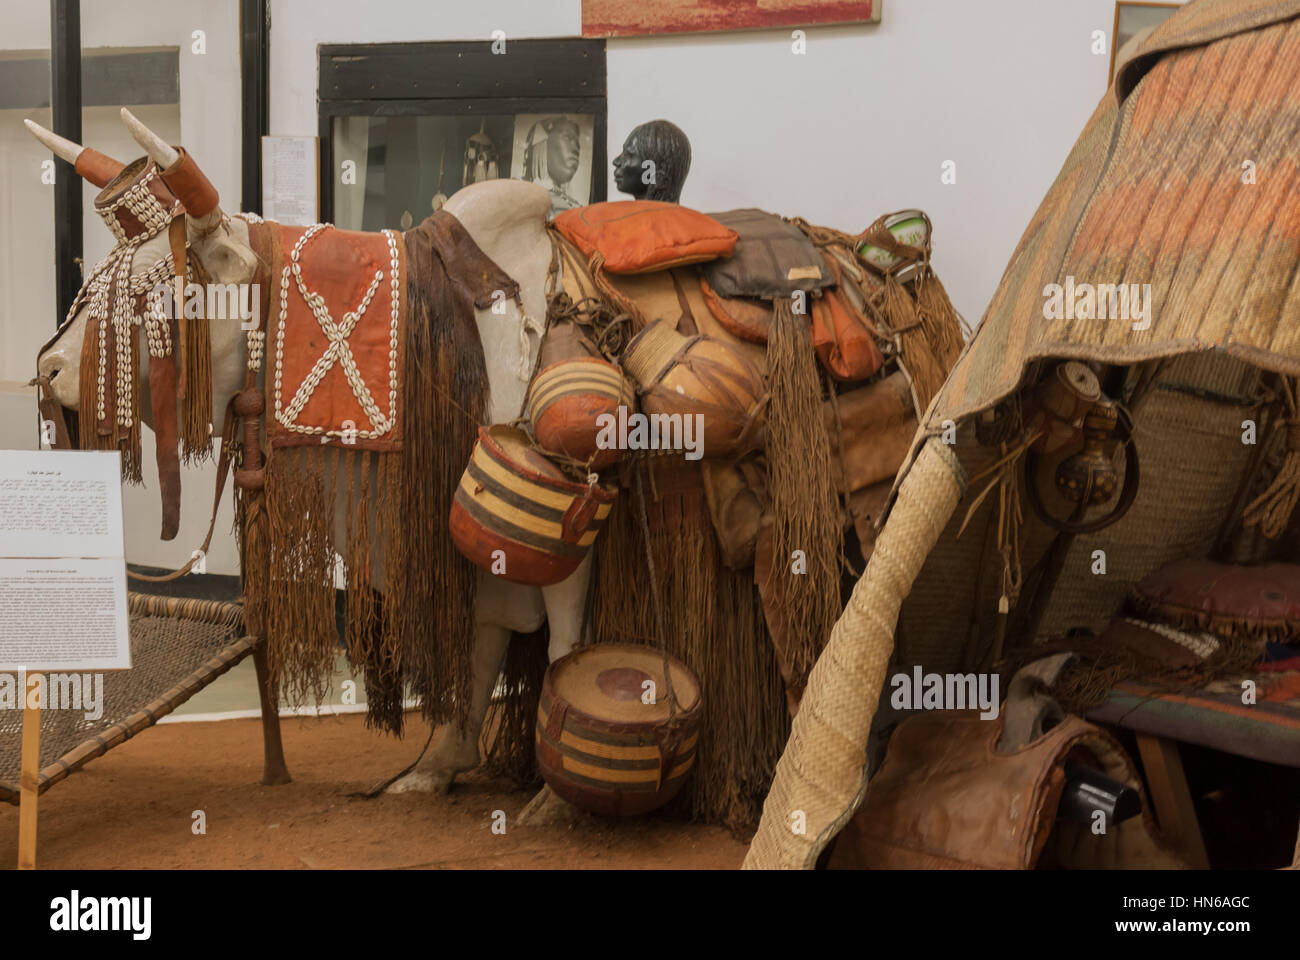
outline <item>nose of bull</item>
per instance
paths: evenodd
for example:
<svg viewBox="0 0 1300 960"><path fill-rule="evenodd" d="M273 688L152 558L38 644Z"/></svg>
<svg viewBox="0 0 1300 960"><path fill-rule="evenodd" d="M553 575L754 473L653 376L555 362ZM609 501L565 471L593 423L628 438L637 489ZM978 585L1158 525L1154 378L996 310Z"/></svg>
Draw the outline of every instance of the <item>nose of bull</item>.
<svg viewBox="0 0 1300 960"><path fill-rule="evenodd" d="M48 379L51 392L61 405L68 408L76 409L79 397L74 368L63 351L53 348L40 356L38 363L38 374Z"/></svg>

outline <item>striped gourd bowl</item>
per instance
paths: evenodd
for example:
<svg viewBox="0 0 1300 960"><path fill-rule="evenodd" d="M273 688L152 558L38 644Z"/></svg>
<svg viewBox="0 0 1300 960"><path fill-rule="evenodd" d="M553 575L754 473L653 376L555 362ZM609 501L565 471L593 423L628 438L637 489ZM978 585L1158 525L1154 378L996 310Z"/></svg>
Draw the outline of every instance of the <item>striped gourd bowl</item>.
<svg viewBox="0 0 1300 960"><path fill-rule="evenodd" d="M589 812L617 815L640 815L664 805L679 792L695 764L702 708L699 681L684 664L673 658L668 659L678 709L670 712L663 670L664 658L658 650L642 645L609 643L582 647L550 663L543 683L535 735L539 769L546 782L560 797Z"/></svg>
<svg viewBox="0 0 1300 960"><path fill-rule="evenodd" d="M511 426L481 427L471 458L455 494L449 520L450 533L457 548L475 565L508 581L537 586L551 585L567 578L586 556L613 504L617 490L593 483L581 484L568 480L556 466L530 446L527 435Z"/></svg>
<svg viewBox="0 0 1300 960"><path fill-rule="evenodd" d="M599 470L609 467L620 459L622 451L616 448L600 449L597 444L600 428L596 418L606 414L617 418L619 406L625 406L630 415L635 409L635 393L632 385L617 366L597 358L587 357L568 359L549 365L538 373L530 386L525 414L539 446L549 454Z"/></svg>

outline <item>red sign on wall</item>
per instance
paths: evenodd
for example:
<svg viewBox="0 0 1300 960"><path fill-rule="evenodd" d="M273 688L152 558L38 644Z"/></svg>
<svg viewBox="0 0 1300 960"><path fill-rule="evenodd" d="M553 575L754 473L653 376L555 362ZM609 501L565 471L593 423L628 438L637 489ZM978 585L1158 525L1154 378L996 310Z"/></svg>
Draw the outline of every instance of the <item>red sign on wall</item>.
<svg viewBox="0 0 1300 960"><path fill-rule="evenodd" d="M582 32L584 37L612 37L675 33L724 31L792 27L845 23L880 22L881 0L656 0L652 4L642 0L582 0Z"/></svg>

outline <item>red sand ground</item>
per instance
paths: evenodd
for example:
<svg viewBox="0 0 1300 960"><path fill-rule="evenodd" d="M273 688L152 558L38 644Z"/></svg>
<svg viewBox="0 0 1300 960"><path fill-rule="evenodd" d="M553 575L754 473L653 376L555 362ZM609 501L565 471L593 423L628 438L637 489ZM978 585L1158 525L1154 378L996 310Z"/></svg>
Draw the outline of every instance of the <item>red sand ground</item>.
<svg viewBox="0 0 1300 960"><path fill-rule="evenodd" d="M444 869L661 868L728 869L739 867L747 848L723 829L654 818L624 820L589 817L570 827L526 827L513 822L533 794L512 789L510 783L468 774L445 797L422 794L385 795L370 801L349 799L348 793L368 789L405 767L419 752L428 730L414 714L403 741L366 730L363 717L287 718L281 721L292 784L261 787L262 746L258 719L169 724L150 728L52 788L40 798L37 868L439 868ZM11 866L17 858L18 808L0 803L0 865ZM506 835L491 833L492 810L506 811ZM191 828L196 809L206 813L207 835L195 835Z"/></svg>

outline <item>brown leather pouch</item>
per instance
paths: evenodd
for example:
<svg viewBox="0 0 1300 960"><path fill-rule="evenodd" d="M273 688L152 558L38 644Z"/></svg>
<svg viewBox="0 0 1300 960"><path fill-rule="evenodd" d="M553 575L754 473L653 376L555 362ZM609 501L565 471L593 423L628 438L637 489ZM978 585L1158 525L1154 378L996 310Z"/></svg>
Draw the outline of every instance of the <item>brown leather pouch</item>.
<svg viewBox="0 0 1300 960"><path fill-rule="evenodd" d="M728 332L741 339L753 343L766 344L772 321L773 309L769 302L759 300L739 298L721 298L710 286L706 277L700 276L700 286L710 313Z"/></svg>
<svg viewBox="0 0 1300 960"><path fill-rule="evenodd" d="M1099 728L1073 715L1021 748L1002 755L996 751L1004 720L981 720L977 714L965 711L912 716L899 725L890 741L885 759L872 781L863 806L838 837L827 864L829 868L926 869L1031 869L1038 865L1050 843L1048 861L1062 867L1133 867L1176 868L1184 865L1159 841L1143 795L1143 815L1108 827L1104 834L1094 835L1084 825L1054 823L1065 782L1066 758L1094 766L1107 776L1141 790L1139 776L1119 743Z"/></svg>

